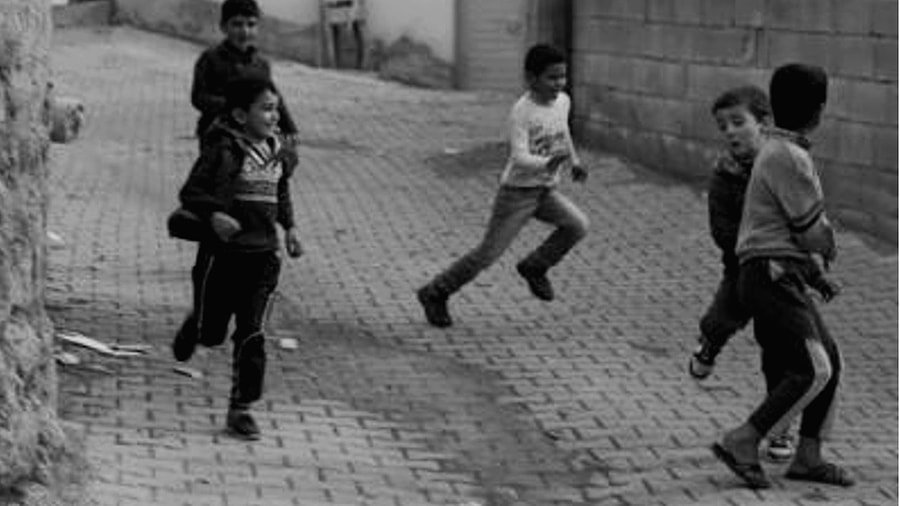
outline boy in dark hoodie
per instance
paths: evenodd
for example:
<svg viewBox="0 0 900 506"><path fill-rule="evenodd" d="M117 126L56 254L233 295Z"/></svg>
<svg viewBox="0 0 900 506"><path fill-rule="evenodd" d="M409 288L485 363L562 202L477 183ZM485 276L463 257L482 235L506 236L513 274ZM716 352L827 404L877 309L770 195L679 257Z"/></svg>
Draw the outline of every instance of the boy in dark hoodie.
<svg viewBox="0 0 900 506"><path fill-rule="evenodd" d="M225 107L228 113L216 119L207 132L205 146L180 193L181 206L209 224L209 236L201 241L192 275L195 306L175 336L172 347L176 361L188 361L198 345L217 346L224 342L231 317L235 319L232 386L226 426L236 436L247 439L258 439L260 430L249 412L250 405L261 397L266 359L264 346L263 321L270 298L277 284L281 263L279 255L280 243L276 225L283 226L286 250L291 257L300 257L302 249L294 222L289 186L289 178L296 162L295 156L285 148L276 134L279 116L277 91L270 81L257 77L235 80L227 85Z"/></svg>
<svg viewBox="0 0 900 506"><path fill-rule="evenodd" d="M202 113L197 123L196 134L202 150L204 143L204 136L213 121L225 111L225 85L232 80L243 77L257 77L262 79L271 80L271 71L269 61L259 54L255 45L261 12L256 0L227 0L221 5L220 28L225 36L224 41L204 51L195 63L191 95L192 105ZM279 94L278 112L280 117L278 125L289 144L296 144L297 129L284 102Z"/></svg>

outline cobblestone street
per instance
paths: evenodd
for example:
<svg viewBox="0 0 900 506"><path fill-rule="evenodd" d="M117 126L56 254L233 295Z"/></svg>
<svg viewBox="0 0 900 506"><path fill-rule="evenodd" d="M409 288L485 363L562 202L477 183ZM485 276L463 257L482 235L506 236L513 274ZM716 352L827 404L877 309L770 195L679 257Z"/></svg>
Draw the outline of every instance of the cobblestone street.
<svg viewBox="0 0 900 506"><path fill-rule="evenodd" d="M168 238L164 223L196 153L195 112L189 104L190 72L200 46L126 28L57 30L52 60L57 93L82 99L88 111L85 128L73 144L52 146L50 229L63 240L50 251L48 305L57 330L77 331L100 341L151 345L149 355L119 359L72 347L83 363L60 367L60 411L83 427L96 478L92 486L102 505L278 506L359 505L381 506L786 505L892 506L898 499L897 255L892 250L842 230L834 275L845 291L822 311L843 351L846 365L839 415L827 457L847 464L859 481L852 490L813 486L781 479L785 465L765 464L776 483L769 491L746 490L712 455L708 447L726 428L741 422L764 394L757 349L748 331L735 338L718 361L715 375L701 384L687 376L686 361L697 335L697 322L719 279L719 259L707 229L705 201L699 191L602 153L583 153L592 174L584 187L568 183L562 188L591 218L590 236L551 274L559 295L551 304L535 300L513 265L549 231L543 225L531 224L502 260L450 301L456 324L446 331L427 326L413 291L479 240L505 156L504 133L510 96L414 89L355 73L338 73L275 60L275 78L301 130L300 165L292 180L295 211L307 255L285 262L269 329L269 367L264 399L256 409L264 437L253 444L230 439L223 431L230 381L230 346L200 350L188 366L204 373L201 379L175 373L169 340L188 309L194 245ZM296 351L278 346L280 337L300 340Z"/></svg>

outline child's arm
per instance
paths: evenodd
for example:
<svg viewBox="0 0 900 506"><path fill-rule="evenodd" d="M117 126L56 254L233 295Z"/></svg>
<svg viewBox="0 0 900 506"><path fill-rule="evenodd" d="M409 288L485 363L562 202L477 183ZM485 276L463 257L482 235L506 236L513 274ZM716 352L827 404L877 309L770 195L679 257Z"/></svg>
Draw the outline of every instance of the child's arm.
<svg viewBox="0 0 900 506"><path fill-rule="evenodd" d="M567 152L570 154L570 159L572 166L572 177L575 182L584 182L588 176L588 171L583 166L579 157L578 156L570 130L567 125L565 132L565 140Z"/></svg>
<svg viewBox="0 0 900 506"><path fill-rule="evenodd" d="M836 248L833 231L824 211L824 199L817 176L811 162L795 156L786 151L772 155L770 163L759 166L765 169L764 175L767 185L774 194L785 212L789 221L788 225L796 243L804 251L821 254L826 262L832 261L836 253Z"/></svg>
<svg viewBox="0 0 900 506"><path fill-rule="evenodd" d="M214 92L213 84L216 80L212 62L207 53L203 53L199 58L195 65L191 94L191 104L202 113L207 114L216 114L225 107L225 97L220 93Z"/></svg>
<svg viewBox="0 0 900 506"><path fill-rule="evenodd" d="M825 260L818 254L811 254L806 271L804 274L804 282L819 293L825 302L829 302L840 293L840 287L826 276L827 266Z"/></svg>
<svg viewBox="0 0 900 506"><path fill-rule="evenodd" d="M227 203L224 197L227 193L228 178L226 172L231 155L223 150L217 145L212 145L203 151L195 162L187 179L179 193L179 200L185 208L199 215L204 219L209 219L213 213L226 211Z"/></svg>
<svg viewBox="0 0 900 506"><path fill-rule="evenodd" d="M295 223L293 211L293 207L289 181L291 175L293 171L293 166L289 160L283 169L283 175L279 180L277 189L278 197L277 221L282 226L285 231L285 246L289 256L296 258L300 257L303 253L303 249Z"/></svg>

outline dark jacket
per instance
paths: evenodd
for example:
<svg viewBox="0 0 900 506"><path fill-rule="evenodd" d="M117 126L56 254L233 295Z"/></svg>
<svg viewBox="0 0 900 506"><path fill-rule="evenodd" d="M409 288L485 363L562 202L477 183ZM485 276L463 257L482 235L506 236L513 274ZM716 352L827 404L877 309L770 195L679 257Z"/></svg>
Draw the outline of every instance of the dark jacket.
<svg viewBox="0 0 900 506"><path fill-rule="evenodd" d="M211 125L207 133L206 143L179 195L182 206L207 221L214 212L224 212L240 222L241 230L225 244L212 235L206 243L214 249L241 252L256 252L277 250L279 246L276 223L287 229L294 226L293 209L288 182L297 161L294 152L282 147L280 142L274 137L267 140L267 154L260 156L258 150L254 150L253 143L242 134L238 126L229 121L219 118Z"/></svg>
<svg viewBox="0 0 900 506"><path fill-rule="evenodd" d="M192 105L202 113L197 124L196 135L200 138L216 118L224 112L225 103L224 90L226 83L236 78L256 76L271 80L271 71L269 63L253 46L246 51L241 51L225 41L204 51L195 63L191 95ZM295 134L298 130L279 92L279 127L283 134Z"/></svg>
<svg viewBox="0 0 900 506"><path fill-rule="evenodd" d="M722 261L727 269L738 269L738 261L735 251L742 214L745 195L754 158L739 160L727 153L722 155L716 160L714 169L708 185L708 208L710 229L713 240L722 252Z"/></svg>

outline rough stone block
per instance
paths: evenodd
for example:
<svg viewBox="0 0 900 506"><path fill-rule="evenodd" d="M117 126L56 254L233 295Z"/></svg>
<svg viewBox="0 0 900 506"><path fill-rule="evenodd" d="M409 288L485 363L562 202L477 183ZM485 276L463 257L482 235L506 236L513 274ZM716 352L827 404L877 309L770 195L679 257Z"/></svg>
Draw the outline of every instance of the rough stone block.
<svg viewBox="0 0 900 506"><path fill-rule="evenodd" d="M750 65L756 62L756 32L748 29L732 28L734 29L712 29L694 30L691 34L691 47L690 56L692 61L720 63L738 65Z"/></svg>
<svg viewBox="0 0 900 506"><path fill-rule="evenodd" d="M895 175L898 168L898 149L900 149L898 145L898 133L897 128L876 127L872 126L874 138L873 143L874 152L873 161L875 166L890 169Z"/></svg>
<svg viewBox="0 0 900 506"><path fill-rule="evenodd" d="M690 121L689 128L690 132L689 136L699 141L712 143L718 145L721 137L711 112L711 106L716 97L711 97L707 101L695 101L689 102L689 109Z"/></svg>
<svg viewBox="0 0 900 506"><path fill-rule="evenodd" d="M645 55L678 59L690 57L692 49L692 36L691 38L692 27L669 24L647 24L643 36L643 43L645 51Z"/></svg>
<svg viewBox="0 0 900 506"><path fill-rule="evenodd" d="M576 39L576 48L580 48L595 51L610 52L620 55L639 55L645 52L644 33L646 29L644 24L627 21L603 19L584 22L584 30L581 30Z"/></svg>
<svg viewBox="0 0 900 506"><path fill-rule="evenodd" d="M837 122L836 126L837 134L837 147L836 160L840 162L846 162L864 165L870 165L874 163L874 133L872 129L869 125L858 123Z"/></svg>
<svg viewBox="0 0 900 506"><path fill-rule="evenodd" d="M608 54L598 53L586 55L584 61L587 68L583 70L586 75L583 76L584 82L599 85L620 89L630 89L633 82L633 72L634 68L632 64L634 58L619 57Z"/></svg>
<svg viewBox="0 0 900 506"><path fill-rule="evenodd" d="M632 63L633 79L632 85L634 90L665 97L684 97L686 88L686 74L684 65L680 63L669 63L655 60L643 59L633 59Z"/></svg>
<svg viewBox="0 0 900 506"><path fill-rule="evenodd" d="M832 60L830 69L834 75L869 78L875 75L875 47L872 39L853 36L833 36L831 38L831 50ZM894 44L895 54L896 57L896 44Z"/></svg>
<svg viewBox="0 0 900 506"><path fill-rule="evenodd" d="M832 9L831 2L824 0L770 0L766 23L772 28L779 28L806 31L815 31L828 32L832 27Z"/></svg>
<svg viewBox="0 0 900 506"><path fill-rule="evenodd" d="M414 41L404 36L397 41L388 48L379 67L379 77L397 81L412 85L433 88L453 88L453 70L450 64L441 60L435 56L429 46Z"/></svg>
<svg viewBox="0 0 900 506"><path fill-rule="evenodd" d="M757 85L764 89L768 89L768 81L771 71L767 69L732 67L726 67L698 64L692 64L687 66L687 95L690 99L698 101L711 101L722 92L733 87L747 85Z"/></svg>
<svg viewBox="0 0 900 506"><path fill-rule="evenodd" d="M577 18L586 17L643 20L645 17L645 4L644 0L584 0L575 2L575 13Z"/></svg>
<svg viewBox="0 0 900 506"><path fill-rule="evenodd" d="M895 83L898 81L898 44L896 40L874 40L872 43L874 47L874 78L885 80Z"/></svg>
<svg viewBox="0 0 900 506"><path fill-rule="evenodd" d="M852 1L844 0L831 0L834 25L834 30L839 33L855 34L864 35L869 33L872 21L871 16L873 11L871 0L856 0Z"/></svg>
<svg viewBox="0 0 900 506"><path fill-rule="evenodd" d="M762 27L766 19L766 13L765 0L735 0L735 4L734 21L736 26Z"/></svg>
<svg viewBox="0 0 900 506"><path fill-rule="evenodd" d="M647 0L647 19L650 21L655 21L671 23L700 24L702 17L702 0Z"/></svg>
<svg viewBox="0 0 900 506"><path fill-rule="evenodd" d="M766 60L766 65L773 69L781 65L798 61L806 63L819 65L827 70L831 70L832 55L830 51L831 47L831 38L825 35L786 32L781 31L769 31L765 34L767 51Z"/></svg>
<svg viewBox="0 0 900 506"><path fill-rule="evenodd" d="M870 81L853 80L841 78L835 78L830 81L829 88L829 102L826 110L829 115L847 121L862 121L890 126L897 126L897 86L890 83L881 83Z"/></svg>
<svg viewBox="0 0 900 506"><path fill-rule="evenodd" d="M897 38L898 34L898 2L894 0L874 0L871 4L871 19L872 21L871 30L873 34Z"/></svg>
<svg viewBox="0 0 900 506"><path fill-rule="evenodd" d="M733 24L735 16L736 3L740 3L740 1L706 0L702 0L701 5L702 21L704 25L715 26L729 26Z"/></svg>

